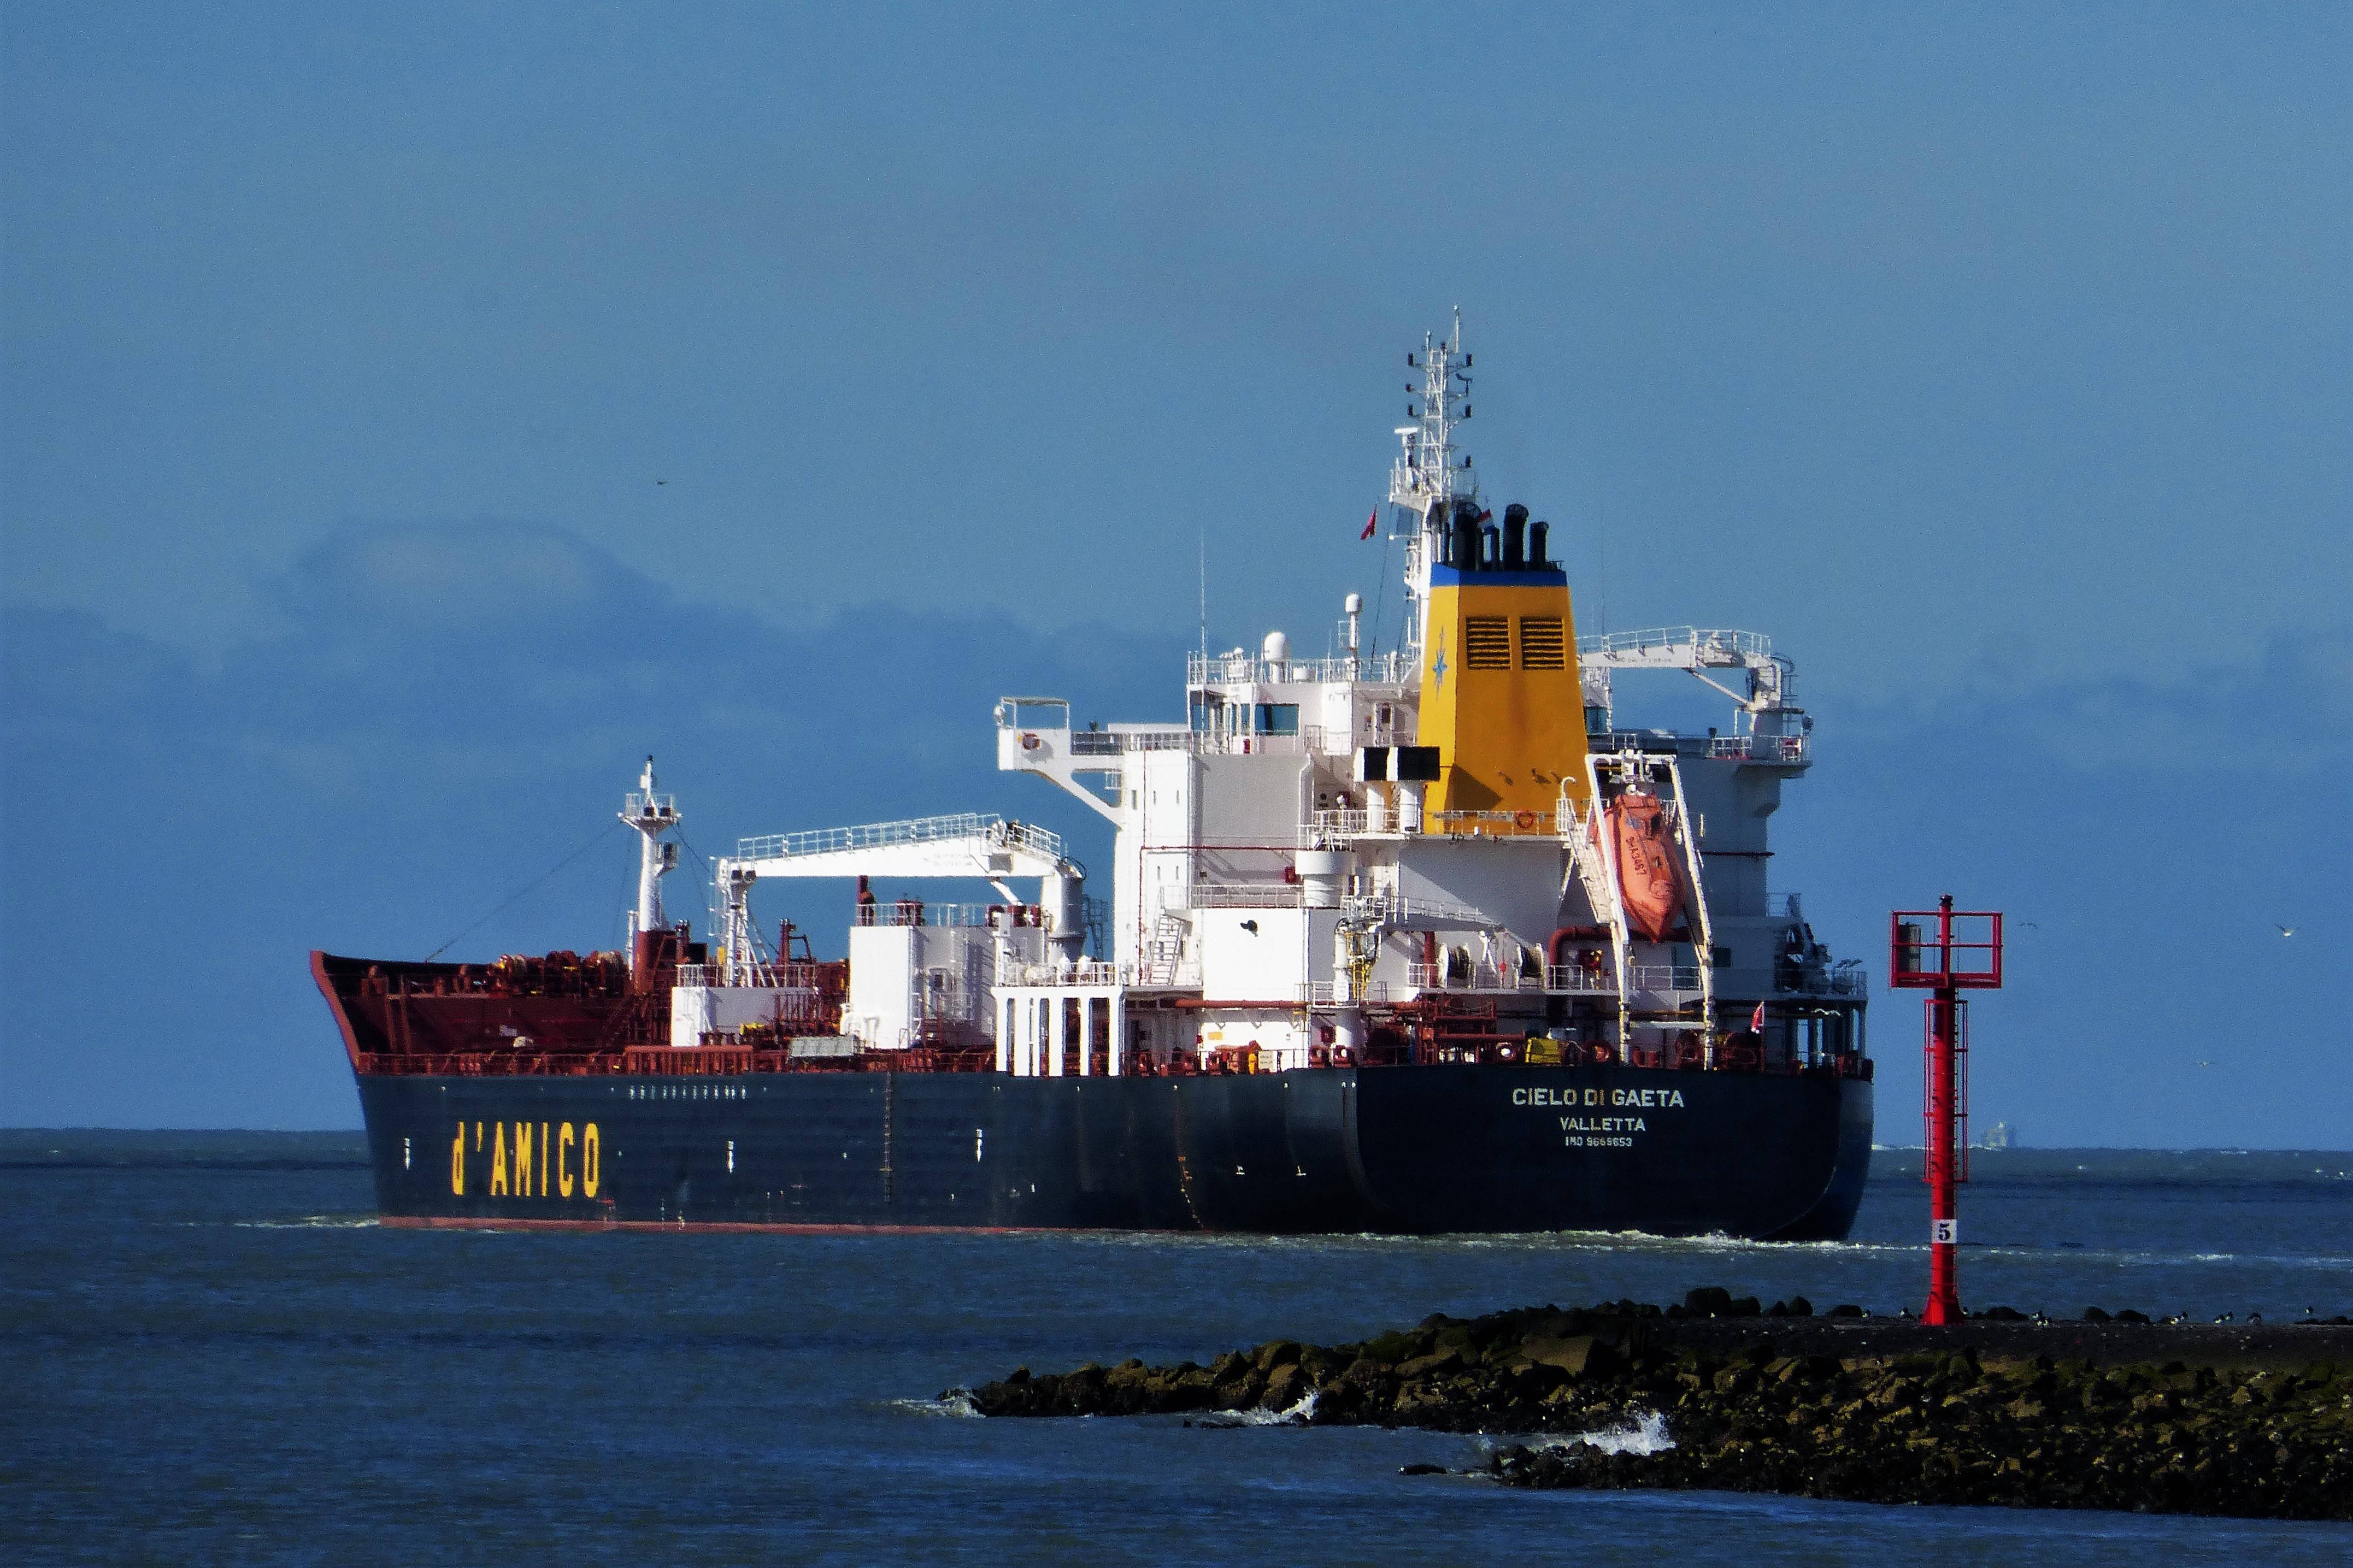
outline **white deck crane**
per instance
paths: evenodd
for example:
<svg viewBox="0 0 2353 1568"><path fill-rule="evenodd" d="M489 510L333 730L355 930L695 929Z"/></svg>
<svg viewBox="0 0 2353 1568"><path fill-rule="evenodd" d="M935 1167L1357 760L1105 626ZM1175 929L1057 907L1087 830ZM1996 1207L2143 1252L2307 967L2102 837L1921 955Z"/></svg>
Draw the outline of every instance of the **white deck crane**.
<svg viewBox="0 0 2353 1568"><path fill-rule="evenodd" d="M734 855L715 862L716 881L723 904L722 925L731 984L742 984L757 957L757 942L744 900L753 881L773 879L865 878L979 879L987 881L1010 903L1021 902L1008 883L1009 879L1037 877L1048 946L1064 963L1076 963L1084 946L1083 868L1065 855L1059 834L995 815L958 814L742 839Z"/></svg>

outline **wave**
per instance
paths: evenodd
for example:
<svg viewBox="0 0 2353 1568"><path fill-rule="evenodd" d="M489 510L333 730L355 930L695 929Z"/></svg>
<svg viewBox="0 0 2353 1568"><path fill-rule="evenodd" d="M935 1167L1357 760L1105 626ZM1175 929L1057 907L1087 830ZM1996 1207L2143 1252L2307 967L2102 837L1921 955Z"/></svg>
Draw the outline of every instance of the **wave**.
<svg viewBox="0 0 2353 1568"><path fill-rule="evenodd" d="M1527 1439L1519 1445L1541 1452L1565 1452L1587 1445L1606 1455L1630 1454L1648 1457L1677 1447L1662 1413L1642 1412L1608 1426L1575 1435L1546 1435ZM1496 1447L1496 1440L1489 1439L1488 1447Z"/></svg>
<svg viewBox="0 0 2353 1568"><path fill-rule="evenodd" d="M1229 1421L1241 1426L1304 1426L1310 1424L1317 1401L1317 1392L1312 1389L1291 1406L1280 1411L1271 1411L1261 1408L1219 1411L1214 1418Z"/></svg>
<svg viewBox="0 0 2353 1568"><path fill-rule="evenodd" d="M983 1415L975 1405L968 1390L957 1388L932 1399L903 1398L888 1401L888 1406L921 1415L943 1417L983 1419Z"/></svg>

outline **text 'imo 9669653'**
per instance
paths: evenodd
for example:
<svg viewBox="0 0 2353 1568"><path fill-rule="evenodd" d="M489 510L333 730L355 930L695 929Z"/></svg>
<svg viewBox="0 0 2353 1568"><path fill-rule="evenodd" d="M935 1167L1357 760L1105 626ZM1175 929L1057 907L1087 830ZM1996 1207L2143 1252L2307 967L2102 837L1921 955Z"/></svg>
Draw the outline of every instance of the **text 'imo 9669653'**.
<svg viewBox="0 0 2353 1568"><path fill-rule="evenodd" d="M1791 667L1758 635L1684 627L1580 638L1549 525L1515 502L1493 515L1455 437L1472 381L1459 328L1407 356L1419 384L1377 527L1403 547L1405 613L1398 647L1374 647L1354 595L1324 657L1294 657L1287 637L1189 658L1181 720L1076 727L1062 700L1009 695L996 707L997 766L1050 780L1110 822L1112 898L1095 900L1057 834L993 816L949 816L744 839L715 866L718 928L706 943L661 908L681 814L648 763L621 815L641 838L638 900L628 950L454 963L311 956L359 1082L383 1213L389 1223L903 1227L1170 1227L1281 1232L1596 1229L1809 1238L1847 1232L1869 1161L1873 1099L1861 966L1831 962L1791 894L1768 893L1767 828L1785 784L1810 767L1811 721L1795 705ZM846 961L819 960L788 922L769 943L750 911L758 884L796 877L857 879ZM1732 700L1732 729L1696 735L1620 724L1612 680L1631 670L1683 670ZM928 879L987 882L997 902L944 904L904 894Z"/></svg>

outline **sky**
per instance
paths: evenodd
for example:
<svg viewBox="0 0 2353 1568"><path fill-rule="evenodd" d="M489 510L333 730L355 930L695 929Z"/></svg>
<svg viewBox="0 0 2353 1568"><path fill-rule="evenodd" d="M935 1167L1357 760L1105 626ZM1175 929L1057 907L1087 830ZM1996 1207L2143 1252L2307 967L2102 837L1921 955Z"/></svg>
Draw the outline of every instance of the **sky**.
<svg viewBox="0 0 2353 1568"><path fill-rule="evenodd" d="M0 747L18 812L0 847L0 1125L354 1127L358 1103L303 954L463 955L611 944L633 875L612 811L651 750L704 856L745 835L941 810L1005 810L1105 848L1084 809L993 771L988 705L1002 692L1059 692L1103 720L1179 714L1183 651L1282 629L1320 652L1348 591L1396 610L1377 543L1358 543L1408 403L1404 353L1461 310L1478 379L1465 439L1487 492L1551 519L1586 631L1692 623L1766 631L1796 663L1820 751L1777 822L1775 875L1835 949L1875 961L1888 909L1957 898L2014 911L2013 984L1977 1009L1976 1110L2036 1143L2342 1148L2353 1121L2353 16L2343 6L1208 7L241 7L10 5L0 27ZM1875 1006L1882 1141L1916 1142L1917 1019L1907 997ZM760 900L839 950L843 896L814 886ZM1659 711L1723 723L1670 687Z"/></svg>

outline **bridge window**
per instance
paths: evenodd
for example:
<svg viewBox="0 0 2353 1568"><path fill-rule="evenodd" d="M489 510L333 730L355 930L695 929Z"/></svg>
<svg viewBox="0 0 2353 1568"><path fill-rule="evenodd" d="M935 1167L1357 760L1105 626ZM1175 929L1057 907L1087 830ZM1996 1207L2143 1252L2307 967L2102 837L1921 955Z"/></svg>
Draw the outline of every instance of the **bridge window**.
<svg viewBox="0 0 2353 1568"><path fill-rule="evenodd" d="M1298 704L1257 704L1256 708L1257 731L1263 734L1292 735L1298 733Z"/></svg>

